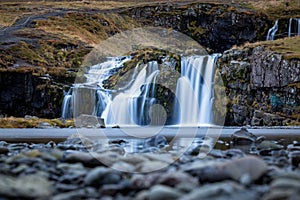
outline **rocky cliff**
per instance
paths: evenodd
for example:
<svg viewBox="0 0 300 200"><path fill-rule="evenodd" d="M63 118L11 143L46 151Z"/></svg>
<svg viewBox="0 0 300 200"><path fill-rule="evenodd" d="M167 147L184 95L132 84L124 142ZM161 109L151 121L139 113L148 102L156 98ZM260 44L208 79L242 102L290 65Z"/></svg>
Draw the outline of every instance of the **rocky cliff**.
<svg viewBox="0 0 300 200"><path fill-rule="evenodd" d="M160 26L174 29L186 34L194 39L209 50L211 52L222 52L228 49L234 45L240 45L247 41L251 42L260 40L264 40L268 30L271 24L266 15L257 12L252 9L224 4L212 4L204 3L206 4L196 3L198 4L180 5L175 5L169 4L165 5L149 6L131 9L125 13L145 26Z"/></svg>
<svg viewBox="0 0 300 200"><path fill-rule="evenodd" d="M244 49L234 49L226 51L219 60L218 64L226 89L226 94L229 100L226 121L226 125L248 125L259 126L263 125L270 126L277 126L294 124L300 121L300 60L297 58L291 58L287 59L284 55L271 50L261 45L242 48ZM293 40L296 41L295 37Z"/></svg>
<svg viewBox="0 0 300 200"><path fill-rule="evenodd" d="M68 76L55 77L48 75L43 76L37 75L29 69L26 71L19 72L13 71L0 72L0 113L10 116L21 117L28 115L50 118L50 119L60 117L60 114L62 102L62 98L64 95L64 86L74 82L76 76Z"/></svg>

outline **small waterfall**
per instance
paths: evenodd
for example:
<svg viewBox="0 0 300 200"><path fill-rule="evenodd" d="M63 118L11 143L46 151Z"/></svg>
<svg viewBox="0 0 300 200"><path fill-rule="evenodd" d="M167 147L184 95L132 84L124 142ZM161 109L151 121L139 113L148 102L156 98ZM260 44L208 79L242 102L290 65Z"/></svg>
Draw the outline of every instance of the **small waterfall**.
<svg viewBox="0 0 300 200"><path fill-rule="evenodd" d="M293 18L290 18L289 21L288 33L288 37L291 37L291 30Z"/></svg>
<svg viewBox="0 0 300 200"><path fill-rule="evenodd" d="M181 65L181 76L178 80L176 91L176 96L179 102L175 103L174 112L174 124L186 125L191 126L199 125L212 124L212 116L213 92L213 88L215 65L216 59L219 55L215 55L211 56L194 56L187 58L183 58Z"/></svg>
<svg viewBox="0 0 300 200"><path fill-rule="evenodd" d="M289 21L288 33L288 37L295 36L297 35L300 36L300 18L290 18Z"/></svg>
<svg viewBox="0 0 300 200"><path fill-rule="evenodd" d="M116 96L112 100L105 109L101 117L105 119L105 123L108 125L118 124L119 125L145 125L149 120L148 116L144 116L148 113L147 111L154 103L153 91L153 87L149 87L152 85L155 85L155 81L157 76L159 72L157 62L150 62L140 71L132 84L130 88L120 93Z"/></svg>
<svg viewBox="0 0 300 200"><path fill-rule="evenodd" d="M70 89L66 95L64 97L62 105L62 113L61 115L63 119L69 119L73 117L72 106L72 89Z"/></svg>
<svg viewBox="0 0 300 200"><path fill-rule="evenodd" d="M62 117L65 118L71 118L73 113L73 117L77 117L81 114L85 114L97 116L103 118L107 126L111 126L116 124L121 126L150 125L160 125L166 113L161 112L163 108L156 98L156 83L160 72L161 66L155 61L148 62L147 64L140 64L135 67L131 76L131 80L128 80L122 88L114 91L103 88L103 81L109 78L112 74L116 73L118 69L122 67L125 62L131 59L130 57L117 57L115 58L110 58L105 62L92 66L86 76L86 82L82 84L75 84L64 99ZM181 57L181 77L177 80L176 99L174 105L173 118L168 120L175 125L191 125L195 126L199 125L212 124L212 107L214 96L213 92L214 72L214 66L216 61L217 55L210 56L199 56ZM171 62L164 61L162 65L173 66Z"/></svg>
<svg viewBox="0 0 300 200"><path fill-rule="evenodd" d="M278 30L278 21L277 19L273 27L269 29L266 40L274 40L275 35Z"/></svg>

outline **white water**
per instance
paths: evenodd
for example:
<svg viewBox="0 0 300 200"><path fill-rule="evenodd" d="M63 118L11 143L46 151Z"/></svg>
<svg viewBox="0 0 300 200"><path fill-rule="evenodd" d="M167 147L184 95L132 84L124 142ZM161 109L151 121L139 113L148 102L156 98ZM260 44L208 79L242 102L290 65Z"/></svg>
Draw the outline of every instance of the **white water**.
<svg viewBox="0 0 300 200"><path fill-rule="evenodd" d="M72 100L71 89L64 97L62 105L62 117L63 119L67 119L71 118L73 113L72 112Z"/></svg>
<svg viewBox="0 0 300 200"><path fill-rule="evenodd" d="M290 18L289 21L288 33L288 37L295 36L297 35L300 36L300 18Z"/></svg>
<svg viewBox="0 0 300 200"><path fill-rule="evenodd" d="M213 96L214 68L215 62L217 55L211 56L194 56L187 58L183 58L181 64L181 76L178 80L176 94L178 101L175 105L174 110L175 115L174 119L174 123L177 124L190 126L199 125L203 125L212 124L212 112Z"/></svg>
<svg viewBox="0 0 300 200"><path fill-rule="evenodd" d="M105 119L105 123L108 125L118 124L119 125L132 125L141 124L143 118L146 101L148 97L150 89L150 83L154 82L159 72L160 71L156 70L149 75L147 78L146 73L147 66L145 66L139 73L132 85L129 89L119 94L115 97L113 99L105 109L105 110L101 117ZM140 90L143 85L145 87L144 91ZM138 102L139 98L141 98L140 101L141 103Z"/></svg>
<svg viewBox="0 0 300 200"><path fill-rule="evenodd" d="M277 19L273 27L269 29L266 40L274 40L276 32L278 31L278 21Z"/></svg>
<svg viewBox="0 0 300 200"><path fill-rule="evenodd" d="M158 63L155 61L150 62L143 66L137 65L132 76L132 80L128 82L126 86L117 91L111 91L103 88L103 81L110 77L117 69L122 67L124 63L130 59L129 57L121 57L117 58L111 58L107 61L91 67L89 71L86 75L87 79L84 84L74 85L74 90L77 88L85 88L89 89L88 96L88 103L90 100L90 105L86 106L90 111L94 107L93 115L103 118L107 126L111 126L116 124L122 126L128 126L152 124L149 114L149 109L156 103L155 94L155 86L157 77L160 73ZM213 85L214 73L214 66L217 55L211 56L200 56L182 57L181 66L181 75L177 83L176 96L178 100L174 108L174 115L172 120L172 125L203 125L212 124ZM63 106L62 117L67 118L72 116L64 114L72 111L72 107L66 105L74 99L78 99L74 95L81 94L75 91L70 95L66 95L64 101ZM159 124L159 119L153 119L153 124ZM82 105L74 105L80 107L80 112L85 112L81 110ZM92 114L90 113L81 113L84 114ZM94 91L94 95L90 93Z"/></svg>

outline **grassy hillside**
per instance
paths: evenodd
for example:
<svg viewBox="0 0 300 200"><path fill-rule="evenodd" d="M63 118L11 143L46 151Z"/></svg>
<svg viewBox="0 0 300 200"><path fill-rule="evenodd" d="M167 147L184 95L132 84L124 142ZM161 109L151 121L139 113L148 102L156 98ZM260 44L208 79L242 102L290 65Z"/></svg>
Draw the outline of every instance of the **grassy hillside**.
<svg viewBox="0 0 300 200"><path fill-rule="evenodd" d="M146 2L141 0L108 0L104 1L82 0L34 0L30 1L14 0L13 1L7 0L2 0L0 3L0 26L9 26L13 24L16 20L21 18L21 17L44 13L54 9L71 9L90 10L88 9L97 10L122 9L134 6L150 5L150 4L171 2L166 0L151 0ZM248 0L236 1L232 0L227 1L221 0L201 0L203 1L187 0L183 1L177 0L173 0L172 3L179 3L183 4L183 2L187 3L196 2L207 3L234 4L238 3L244 7L256 10L262 12L266 14L273 19L280 18L285 16L290 17L299 17L300 9L300 0L272 0L268 1L262 0Z"/></svg>
<svg viewBox="0 0 300 200"><path fill-rule="evenodd" d="M299 59L300 61L300 36L294 36L296 37L285 38L272 41L263 41L252 43L246 43L245 45L238 47L232 47L235 48L254 48L258 46L262 46L265 47L270 50L283 55L285 59Z"/></svg>

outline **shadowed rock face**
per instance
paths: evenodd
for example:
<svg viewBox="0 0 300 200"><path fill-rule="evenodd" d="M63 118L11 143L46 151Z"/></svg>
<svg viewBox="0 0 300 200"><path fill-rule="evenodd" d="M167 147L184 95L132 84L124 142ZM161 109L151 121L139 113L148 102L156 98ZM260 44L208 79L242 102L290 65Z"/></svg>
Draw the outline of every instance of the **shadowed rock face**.
<svg viewBox="0 0 300 200"><path fill-rule="evenodd" d="M134 8L125 13L145 25L169 27L186 34L194 39L202 45L208 48L214 52L222 52L230 48L234 45L240 45L247 41L251 42L259 40L264 40L268 27L268 22L266 16L248 10L237 8L227 5L203 4L193 4L195 5L175 6L168 5L150 6L139 8Z"/></svg>
<svg viewBox="0 0 300 200"><path fill-rule="evenodd" d="M60 116L60 110L61 100L63 97L63 89L52 82L54 81L48 77L39 77L35 76L30 72L24 73L10 72L0 73L0 113L4 113L8 115L23 117L26 115L35 115L35 116L51 118L58 117Z"/></svg>
<svg viewBox="0 0 300 200"><path fill-rule="evenodd" d="M300 69L300 61L297 59L287 59L282 55L261 46L258 46L252 49L246 47L243 50L235 49L224 52L223 56L219 59L218 66L222 75L226 89L226 93L229 98L228 111L226 121L227 125L277 126L288 125L291 121L296 120L299 115L300 96L299 85Z"/></svg>

